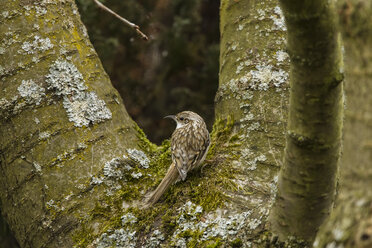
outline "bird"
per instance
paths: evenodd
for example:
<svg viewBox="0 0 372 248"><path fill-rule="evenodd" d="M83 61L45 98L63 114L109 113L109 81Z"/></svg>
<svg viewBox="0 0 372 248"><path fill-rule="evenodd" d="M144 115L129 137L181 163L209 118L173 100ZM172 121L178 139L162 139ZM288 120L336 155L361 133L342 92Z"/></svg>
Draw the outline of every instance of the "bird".
<svg viewBox="0 0 372 248"><path fill-rule="evenodd" d="M185 182L188 172L200 166L205 159L210 145L210 136L203 118L197 114L191 111L184 111L174 115L169 115L163 118L169 118L174 120L177 125L171 137L171 154L172 162L166 174L159 185L146 202L145 207L151 206L157 202L170 186L180 178L180 179Z"/></svg>

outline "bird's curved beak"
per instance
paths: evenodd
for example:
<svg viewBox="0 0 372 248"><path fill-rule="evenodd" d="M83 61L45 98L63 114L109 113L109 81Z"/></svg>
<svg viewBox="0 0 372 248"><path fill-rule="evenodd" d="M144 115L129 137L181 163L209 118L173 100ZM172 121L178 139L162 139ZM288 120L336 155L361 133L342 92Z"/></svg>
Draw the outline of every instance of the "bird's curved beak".
<svg viewBox="0 0 372 248"><path fill-rule="evenodd" d="M174 115L169 115L164 117L165 118L169 118L174 120L175 122L176 120L176 116Z"/></svg>

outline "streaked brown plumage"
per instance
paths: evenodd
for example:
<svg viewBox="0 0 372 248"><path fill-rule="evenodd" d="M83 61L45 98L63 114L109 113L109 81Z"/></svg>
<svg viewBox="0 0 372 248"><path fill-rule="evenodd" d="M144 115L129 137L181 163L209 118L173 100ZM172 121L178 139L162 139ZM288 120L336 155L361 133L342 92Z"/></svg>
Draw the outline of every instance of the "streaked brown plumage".
<svg viewBox="0 0 372 248"><path fill-rule="evenodd" d="M203 162L209 149L210 141L209 133L206 127L204 120L196 113L189 111L183 111L174 116L175 115L168 116L165 118L171 118L176 121L177 126L171 137L171 143L172 163L166 175L148 200L145 206L150 206L158 201L159 199L165 192L179 177L183 180L186 180L187 174L188 172L197 167Z"/></svg>

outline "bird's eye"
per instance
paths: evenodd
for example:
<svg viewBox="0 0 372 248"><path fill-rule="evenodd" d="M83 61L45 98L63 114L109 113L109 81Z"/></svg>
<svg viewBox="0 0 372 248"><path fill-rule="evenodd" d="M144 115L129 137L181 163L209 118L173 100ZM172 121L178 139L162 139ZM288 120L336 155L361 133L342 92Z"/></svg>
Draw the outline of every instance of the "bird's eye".
<svg viewBox="0 0 372 248"><path fill-rule="evenodd" d="M182 117L178 118L182 121L185 119Z"/></svg>

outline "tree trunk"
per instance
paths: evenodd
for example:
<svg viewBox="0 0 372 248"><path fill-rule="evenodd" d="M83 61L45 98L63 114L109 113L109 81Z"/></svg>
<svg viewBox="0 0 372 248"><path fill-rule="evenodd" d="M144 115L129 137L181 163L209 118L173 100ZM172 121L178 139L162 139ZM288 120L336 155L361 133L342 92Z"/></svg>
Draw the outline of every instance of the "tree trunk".
<svg viewBox="0 0 372 248"><path fill-rule="evenodd" d="M329 214L334 198L336 182L336 175L341 147L341 135L343 115L343 88L342 84L343 76L342 59L338 33L337 32L334 6L330 5L327 1L303 1L281 0L288 29L288 48L291 59L291 92L290 97L286 147L283 167L279 175L278 190L277 198L271 214L271 222L274 230L282 241L290 236L294 236L312 243L319 227Z"/></svg>
<svg viewBox="0 0 372 248"><path fill-rule="evenodd" d="M344 150L341 163L340 178L340 184L334 210L329 218L321 228L315 242L315 247L330 247L363 248L372 247L372 213L371 209L372 197L371 189L372 167L372 133L371 129L372 103L372 83L371 79L372 57L371 43L372 39L372 2L356 0L354 1L339 1L345 48L345 72L347 84L345 84L346 102L344 137Z"/></svg>
<svg viewBox="0 0 372 248"><path fill-rule="evenodd" d="M115 158L122 158L128 148L137 146L138 140L136 126L127 113L116 90L112 87L91 44L88 39L86 31L80 20L74 1L6 1L1 2L2 10L0 31L2 39L0 46L0 75L1 81L0 104L1 127L0 132L0 160L1 164L0 183L0 195L2 212L22 247L73 247L72 233L89 220L89 228L94 226L98 232L105 223L92 220L91 211L102 199L107 198L107 189L103 185L92 187L98 182L93 180L101 174L105 175L104 165Z"/></svg>
<svg viewBox="0 0 372 248"><path fill-rule="evenodd" d="M220 76L219 89L216 96L216 116L217 120L233 121L232 132L239 145L226 149L220 148L216 153L230 159L228 163L229 167L234 169L233 177L239 191L228 192L234 204L226 206L231 217L234 210L246 215L242 232L246 235L236 236L242 240L246 247L262 247L275 245L275 240L271 240L267 223L267 218L276 194L277 174L281 165L284 148L288 98L288 86L289 57L285 50L286 37L286 29L283 16L277 1L226 1L221 2L221 17L220 28L221 32L220 61ZM240 204L236 203L240 200Z"/></svg>

